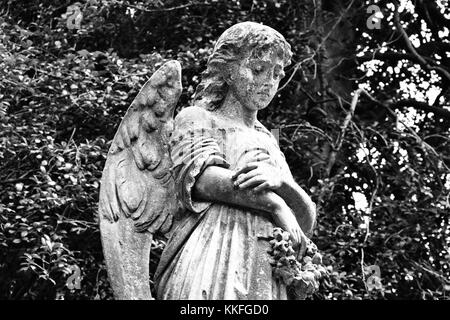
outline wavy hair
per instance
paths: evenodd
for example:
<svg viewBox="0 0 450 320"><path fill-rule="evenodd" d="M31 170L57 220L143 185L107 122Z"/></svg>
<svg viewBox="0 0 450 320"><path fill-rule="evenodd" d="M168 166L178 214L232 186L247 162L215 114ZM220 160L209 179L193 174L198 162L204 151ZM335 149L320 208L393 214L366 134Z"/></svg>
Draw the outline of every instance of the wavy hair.
<svg viewBox="0 0 450 320"><path fill-rule="evenodd" d="M202 80L196 89L194 97L194 105L200 106L210 110L214 110L220 107L228 91L228 85L224 78L226 70L230 68L230 64L250 56L254 56L259 57L262 53L271 48L275 49L282 60L283 60L284 66L288 66L291 62L292 53L290 45L280 33L270 27L260 24L252 22L243 22L232 26L223 33L219 38L216 43L212 53L208 60L207 68L202 75Z"/></svg>

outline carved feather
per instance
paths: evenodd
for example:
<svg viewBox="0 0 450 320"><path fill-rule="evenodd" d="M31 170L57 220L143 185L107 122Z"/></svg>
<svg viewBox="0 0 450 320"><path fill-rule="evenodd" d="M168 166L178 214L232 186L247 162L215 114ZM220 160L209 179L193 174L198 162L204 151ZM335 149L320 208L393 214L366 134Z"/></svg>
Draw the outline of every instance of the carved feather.
<svg viewBox="0 0 450 320"><path fill-rule="evenodd" d="M173 113L182 91L181 78L181 65L176 61L169 61L159 68L144 85L127 111L119 127L111 145L102 178L102 184L100 192L100 212L108 221L112 222L122 218L133 218L136 231L167 232L171 225L173 211L175 207L175 197L173 189L174 182L170 173L171 161L167 143L168 136L173 129Z"/></svg>

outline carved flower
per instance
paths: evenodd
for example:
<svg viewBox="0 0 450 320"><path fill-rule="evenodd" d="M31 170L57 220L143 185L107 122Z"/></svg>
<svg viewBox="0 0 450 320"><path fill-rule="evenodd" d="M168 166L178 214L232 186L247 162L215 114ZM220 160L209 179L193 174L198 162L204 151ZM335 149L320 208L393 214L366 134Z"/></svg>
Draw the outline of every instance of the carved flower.
<svg viewBox="0 0 450 320"><path fill-rule="evenodd" d="M271 264L273 267L273 275L285 283L290 291L296 299L304 299L314 293L319 287L320 280L329 273L323 265L322 260L322 256L318 251L317 247L311 240L307 246L305 253L303 257L297 257L295 251L292 247L292 243L289 239L291 234L278 227L273 230L273 239L270 241L271 247L270 253L272 257Z"/></svg>

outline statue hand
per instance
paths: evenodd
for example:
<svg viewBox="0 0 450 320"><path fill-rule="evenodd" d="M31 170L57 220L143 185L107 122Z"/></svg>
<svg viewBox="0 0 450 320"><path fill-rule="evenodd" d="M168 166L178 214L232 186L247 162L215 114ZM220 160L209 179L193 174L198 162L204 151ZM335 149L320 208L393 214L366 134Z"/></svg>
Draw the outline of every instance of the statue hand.
<svg viewBox="0 0 450 320"><path fill-rule="evenodd" d="M300 257L304 256L308 242L309 241L299 225L292 211L288 206L284 204L278 207L273 214L274 221L276 225L289 232L293 246L295 250L299 249L299 255Z"/></svg>
<svg viewBox="0 0 450 320"><path fill-rule="evenodd" d="M240 189L253 188L255 192L266 190L276 191L282 187L284 176L279 168L273 163L268 155L263 155L248 163L234 173L232 177L235 187Z"/></svg>

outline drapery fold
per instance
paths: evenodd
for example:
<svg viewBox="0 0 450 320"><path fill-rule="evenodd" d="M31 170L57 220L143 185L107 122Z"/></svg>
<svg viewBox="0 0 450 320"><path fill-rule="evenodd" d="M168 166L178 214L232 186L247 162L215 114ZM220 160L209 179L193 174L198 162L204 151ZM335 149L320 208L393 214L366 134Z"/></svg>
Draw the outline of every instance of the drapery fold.
<svg viewBox="0 0 450 320"><path fill-rule="evenodd" d="M225 203L204 201L196 198L193 190L196 181L208 166L214 165L233 170L246 164L262 153L269 155L274 164L289 171L275 138L258 122L254 128L238 127L227 118L219 117L213 113L197 107L190 107L181 111L175 119L175 130L170 140L170 150L173 163L172 171L176 186L176 195L179 204L179 208L170 237L162 254L154 278L158 299L287 299L285 284L273 278L268 251L270 247L269 240L272 235L274 226L270 216L254 210Z"/></svg>
<svg viewBox="0 0 450 320"><path fill-rule="evenodd" d="M200 213L206 210L212 204L210 202L192 199L192 190L196 180L206 168L211 165L221 166L228 169L231 165L225 160L225 156L222 152L217 141L210 136L210 130L199 129L201 130L183 130L179 131L176 137L172 140L172 147L171 154L174 165L172 171L175 178L176 186L176 195L182 210L188 210L196 213Z"/></svg>

